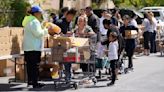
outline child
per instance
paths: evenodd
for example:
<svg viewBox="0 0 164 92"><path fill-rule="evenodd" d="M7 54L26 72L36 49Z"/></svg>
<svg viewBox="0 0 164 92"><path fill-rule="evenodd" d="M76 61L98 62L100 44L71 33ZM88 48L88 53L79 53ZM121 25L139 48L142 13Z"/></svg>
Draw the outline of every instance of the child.
<svg viewBox="0 0 164 92"><path fill-rule="evenodd" d="M111 82L107 84L107 86L114 85L116 78L116 66L118 58L118 46L119 48L118 43L118 39L117 41L118 36L116 32L111 32L109 36L109 39L108 37L110 44L109 42L108 53L108 58L110 62L111 66L110 64L112 76L110 77L112 77L112 81Z"/></svg>

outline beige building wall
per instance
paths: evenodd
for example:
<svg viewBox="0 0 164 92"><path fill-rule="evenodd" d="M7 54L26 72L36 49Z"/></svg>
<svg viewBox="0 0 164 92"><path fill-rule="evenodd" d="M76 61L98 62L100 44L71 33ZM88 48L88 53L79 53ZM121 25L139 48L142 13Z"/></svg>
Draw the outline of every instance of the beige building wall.
<svg viewBox="0 0 164 92"><path fill-rule="evenodd" d="M52 9L59 10L60 6L60 0L29 0L29 2L33 5L40 5L44 10L48 9Z"/></svg>
<svg viewBox="0 0 164 92"><path fill-rule="evenodd" d="M107 1L101 4L100 8L103 9L108 9L106 8L111 9L115 7L115 6L112 0L107 0Z"/></svg>
<svg viewBox="0 0 164 92"><path fill-rule="evenodd" d="M91 6L91 0L64 0L63 3L63 7L67 7L72 8L80 9L84 8L88 6Z"/></svg>
<svg viewBox="0 0 164 92"><path fill-rule="evenodd" d="M52 9L59 10L60 4L60 0L45 0L41 5L43 9Z"/></svg>

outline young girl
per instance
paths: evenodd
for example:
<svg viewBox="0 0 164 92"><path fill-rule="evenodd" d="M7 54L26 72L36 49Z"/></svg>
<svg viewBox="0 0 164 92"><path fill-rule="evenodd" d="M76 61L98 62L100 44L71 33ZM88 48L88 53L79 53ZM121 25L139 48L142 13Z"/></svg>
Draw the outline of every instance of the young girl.
<svg viewBox="0 0 164 92"><path fill-rule="evenodd" d="M118 58L118 49L119 45L118 47L118 42L117 38L118 36L116 32L111 32L109 36L109 40L110 44L109 42L108 53L108 58L110 62L111 65L110 65L112 73L112 77L111 75L112 79L112 81L111 82L107 84L107 86L114 85L116 78L116 66Z"/></svg>

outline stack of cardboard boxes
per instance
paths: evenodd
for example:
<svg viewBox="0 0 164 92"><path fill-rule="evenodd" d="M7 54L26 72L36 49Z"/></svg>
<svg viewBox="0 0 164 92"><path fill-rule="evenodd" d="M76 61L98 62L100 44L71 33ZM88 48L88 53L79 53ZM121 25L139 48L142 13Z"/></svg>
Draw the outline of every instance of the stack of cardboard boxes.
<svg viewBox="0 0 164 92"><path fill-rule="evenodd" d="M19 27L13 27L9 28L11 29L10 42L11 40L11 54L20 54L22 50L23 36L23 29Z"/></svg>
<svg viewBox="0 0 164 92"><path fill-rule="evenodd" d="M1 50L0 56L9 55L16 54L20 54L22 50L23 35L23 28L19 27L9 27L11 28L5 27L7 28L0 28L0 52Z"/></svg>
<svg viewBox="0 0 164 92"><path fill-rule="evenodd" d="M1 60L0 63L0 77L7 76L13 76L15 72L14 71L14 62L10 60Z"/></svg>
<svg viewBox="0 0 164 92"><path fill-rule="evenodd" d="M78 53L80 53L80 58L79 60L83 59L81 60L84 60L88 59L88 58L90 55L91 54L86 52L90 52L89 47L89 39L87 38L82 38L66 37L57 37L59 38L54 38L53 41L52 54L53 60L51 61L61 61L63 62L63 57L64 53L65 52L69 49L73 47L77 47L78 49ZM67 52L65 56L69 56L73 57L77 55L75 51L75 53L70 52L72 53ZM69 57L64 57L64 58L68 58Z"/></svg>
<svg viewBox="0 0 164 92"><path fill-rule="evenodd" d="M4 28L0 28L0 52L1 50L0 54L0 58L1 57L9 55L20 54L22 50L23 34L23 28L19 27L6 27ZM14 60L4 59L5 60L0 60L0 76L10 76L15 74L14 69L15 71L15 64ZM18 68L16 69L20 71L18 72L23 71L25 70L21 68L23 67L19 67L23 65L19 63L18 63L16 67ZM24 59L18 59L18 61L24 62ZM20 74L22 74L21 72Z"/></svg>
<svg viewBox="0 0 164 92"><path fill-rule="evenodd" d="M10 35L10 29L6 27L7 28L0 28L0 52L1 50L0 56L5 55L10 55L11 49Z"/></svg>

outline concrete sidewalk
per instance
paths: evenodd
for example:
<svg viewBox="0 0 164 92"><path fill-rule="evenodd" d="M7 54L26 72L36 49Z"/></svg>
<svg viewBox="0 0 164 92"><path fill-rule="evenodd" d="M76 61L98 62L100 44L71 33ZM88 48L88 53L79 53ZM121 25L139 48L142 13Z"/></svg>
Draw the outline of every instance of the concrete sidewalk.
<svg viewBox="0 0 164 92"><path fill-rule="evenodd" d="M95 85L91 84L83 85L79 86L79 89L76 90L68 86L64 86L56 88L54 87L53 82L54 81L43 82L47 84L46 86L40 89L27 88L25 83L14 83L8 84L8 81L9 77L0 77L0 91L53 91L72 92L112 92L164 92L164 57L159 57L160 53L156 53L158 54L152 54L149 56L145 56L135 57L134 62L134 72L131 72L127 74L123 74L119 76L119 79L114 86L108 87L105 84L111 81L101 81L99 82Z"/></svg>

